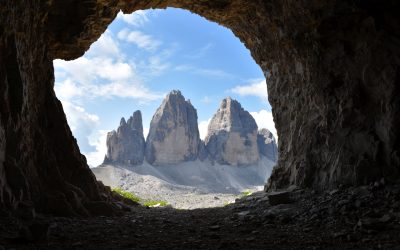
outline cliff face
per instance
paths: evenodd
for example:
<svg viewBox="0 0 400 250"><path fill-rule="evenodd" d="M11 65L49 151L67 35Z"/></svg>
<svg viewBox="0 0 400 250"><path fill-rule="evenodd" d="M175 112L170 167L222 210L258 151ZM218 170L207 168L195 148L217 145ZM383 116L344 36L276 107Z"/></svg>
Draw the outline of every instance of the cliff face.
<svg viewBox="0 0 400 250"><path fill-rule="evenodd" d="M278 160L278 148L276 142L276 140L273 135L268 129L264 128L258 130L257 137L257 142L260 154L270 159L274 162Z"/></svg>
<svg viewBox="0 0 400 250"><path fill-rule="evenodd" d="M241 107L240 103L230 98L223 99L220 107L210 122L205 142L200 140L197 119L197 110L183 96L180 91L171 91L166 97L153 116L146 143L143 136L142 120L140 111L135 111L133 115L127 122L122 117L119 128L107 134L107 154L103 164L119 164L141 165L144 157L148 163L159 166L177 164L198 159L202 161L207 159L220 164L236 166L251 165L257 164L263 155L273 162L277 162L277 147L273 134L266 129L261 129L257 134L257 126L253 117Z"/></svg>
<svg viewBox="0 0 400 250"><path fill-rule="evenodd" d="M135 111L131 117L126 122L124 118L121 119L120 125L116 131L109 132L107 135L107 154L105 158L104 163L125 163L135 165L139 165L143 163L145 148L145 142L143 132L142 117L140 111Z"/></svg>
<svg viewBox="0 0 400 250"><path fill-rule="evenodd" d="M208 133L205 142L207 150L211 159L214 160L220 164L237 165L248 165L255 164L259 159L259 155L257 143L257 125L253 117L241 107L240 103L230 98L227 98L222 101L218 110L211 120L208 129Z"/></svg>
<svg viewBox="0 0 400 250"><path fill-rule="evenodd" d="M400 115L400 95L399 56L400 18L396 10L400 9L398 0L379 1L375 0L357 1L324 0L320 1L283 1L279 0L263 1L227 0L207 1L177 0L155 1L93 1L19 1L5 0L0 9L0 127L0 206L16 207L20 201L31 201L37 209L47 212L54 212L58 209L47 204L62 204L73 213L86 213L91 207L90 202L107 200L107 192L95 180L78 148L69 128L61 105L53 92L54 78L52 59L73 59L82 55L107 27L121 9L126 13L140 9L174 7L187 9L229 28L246 46L267 76L269 97L279 137L279 162L270 179L268 188L281 188L293 184L321 189L334 187L339 184L361 184L384 177L388 180L399 180L400 170Z"/></svg>
<svg viewBox="0 0 400 250"><path fill-rule="evenodd" d="M149 133L146 140L146 152L145 157L147 162L154 165L167 165L180 163L186 161L197 159L201 141L199 137L197 118L197 112L190 102L185 100L180 91L172 91L164 100L160 107L158 108L151 121Z"/></svg>

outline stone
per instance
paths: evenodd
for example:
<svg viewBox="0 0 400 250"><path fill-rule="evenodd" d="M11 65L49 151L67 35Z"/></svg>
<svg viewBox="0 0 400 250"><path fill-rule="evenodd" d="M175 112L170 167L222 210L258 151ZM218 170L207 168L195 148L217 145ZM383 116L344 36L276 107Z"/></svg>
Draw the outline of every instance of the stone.
<svg viewBox="0 0 400 250"><path fill-rule="evenodd" d="M104 164L117 163L129 164L134 165L138 165L142 164L144 159L145 145L145 141L143 133L142 117L141 112L138 110L133 113L126 123L125 118L121 118L120 125L116 131L109 132L107 135L107 154L104 160Z"/></svg>
<svg viewBox="0 0 400 250"><path fill-rule="evenodd" d="M262 155L266 157L275 163L278 159L278 150L277 146L276 141L273 135L268 129L264 128L263 128L259 130L258 129L257 138L257 142L259 150L260 155Z"/></svg>
<svg viewBox="0 0 400 250"><path fill-rule="evenodd" d="M270 194L268 194L269 203L273 206L283 204L289 204L293 202L293 201L290 194L292 193L286 191L282 191L280 192L274 192Z"/></svg>
<svg viewBox="0 0 400 250"><path fill-rule="evenodd" d="M149 133L146 140L146 144L145 157L147 162L153 165L169 165L176 164L187 161L192 161L197 159L201 148L201 139L200 141L197 119L197 112L190 102L184 98L180 91L174 90L168 94L154 115L151 121Z"/></svg>
<svg viewBox="0 0 400 250"><path fill-rule="evenodd" d="M236 166L247 165L251 165L257 163L260 159L257 142L257 125L254 119L249 112L243 109L239 102L228 97L222 101L219 108L210 121L208 128L208 133L205 139L205 143L210 159L220 164L224 164Z"/></svg>
<svg viewBox="0 0 400 250"><path fill-rule="evenodd" d="M90 201L84 204L84 205L91 215L97 216L102 215L107 216L111 216L116 215L118 210L117 209L116 205L102 201Z"/></svg>
<svg viewBox="0 0 400 250"><path fill-rule="evenodd" d="M209 229L212 231L216 231L220 229L222 227L219 225L213 225L208 227L210 228Z"/></svg>

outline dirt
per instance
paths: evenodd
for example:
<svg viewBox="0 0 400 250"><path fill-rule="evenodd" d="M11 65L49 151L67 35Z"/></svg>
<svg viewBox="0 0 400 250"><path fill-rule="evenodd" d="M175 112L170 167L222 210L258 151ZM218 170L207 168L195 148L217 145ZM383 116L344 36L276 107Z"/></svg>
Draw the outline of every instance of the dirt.
<svg viewBox="0 0 400 250"><path fill-rule="evenodd" d="M313 191L296 189L276 194L260 192L238 200L233 204L220 208L185 210L178 210L170 207L160 208L133 207L121 216L81 218L55 217L36 215L32 223L26 214L17 219L2 215L0 227L0 249L203 249L400 249L400 185L385 186L379 182L370 185L356 188L344 188L316 195ZM30 225L32 237L28 237L30 230L19 225Z"/></svg>

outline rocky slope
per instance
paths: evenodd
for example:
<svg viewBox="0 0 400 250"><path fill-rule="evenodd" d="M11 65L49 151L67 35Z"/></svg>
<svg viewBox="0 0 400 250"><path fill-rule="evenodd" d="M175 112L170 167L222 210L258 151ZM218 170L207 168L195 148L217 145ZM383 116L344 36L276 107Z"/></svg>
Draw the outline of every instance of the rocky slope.
<svg viewBox="0 0 400 250"><path fill-rule="evenodd" d="M190 102L183 97L180 91L173 91L167 95L167 96L152 118L149 133L146 140L146 144L145 157L147 162L154 165L169 165L197 159L200 145L200 140L197 119L197 112Z"/></svg>
<svg viewBox="0 0 400 250"><path fill-rule="evenodd" d="M142 164L144 159L145 143L143 132L142 117L140 111L135 111L126 123L125 118L121 118L120 125L116 131L109 132L107 135L107 154L104 160L105 163L125 163L135 165Z"/></svg>
<svg viewBox="0 0 400 250"><path fill-rule="evenodd" d="M251 192L263 189L263 185L270 174L275 163L264 157L264 158L254 165L243 167L232 167L228 165L211 164L208 160L200 161L201 160L185 162L171 166L153 166L147 163L137 166L118 164L104 164L98 167L91 169L98 179L108 186L117 187L132 193L145 200L162 200L167 202L175 208L188 209L222 206L228 203L232 203L243 191Z"/></svg>
<svg viewBox="0 0 400 250"><path fill-rule="evenodd" d="M205 145L209 154L211 159L221 164L236 165L248 165L255 164L260 159L257 141L257 125L253 117L241 107L240 103L230 98L227 98L222 101L220 106L216 113L211 120L208 129L208 133L205 140Z"/></svg>

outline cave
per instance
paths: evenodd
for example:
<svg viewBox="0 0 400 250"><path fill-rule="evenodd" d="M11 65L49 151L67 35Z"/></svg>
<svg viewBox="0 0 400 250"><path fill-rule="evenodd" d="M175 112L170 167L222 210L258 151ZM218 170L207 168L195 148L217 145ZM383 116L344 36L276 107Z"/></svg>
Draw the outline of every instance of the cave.
<svg viewBox="0 0 400 250"><path fill-rule="evenodd" d="M0 208L9 211L32 205L39 213L69 216L115 214L114 202L123 200L97 181L87 165L85 158L80 152L69 128L60 101L55 97L53 59L71 60L79 57L98 39L120 10L127 14L142 9L175 7L191 11L228 28L243 42L267 78L269 98L279 138L279 161L265 187L268 192L295 186L320 191L346 186L358 186L376 182L396 183L400 176L400 142L399 137L400 113L400 42L400 19L397 12L400 3L394 0L338 1L302 1L188 0L148 1L123 0L83 1L70 0L66 1L4 1L0 10L0 92L3 96L0 100Z"/></svg>

